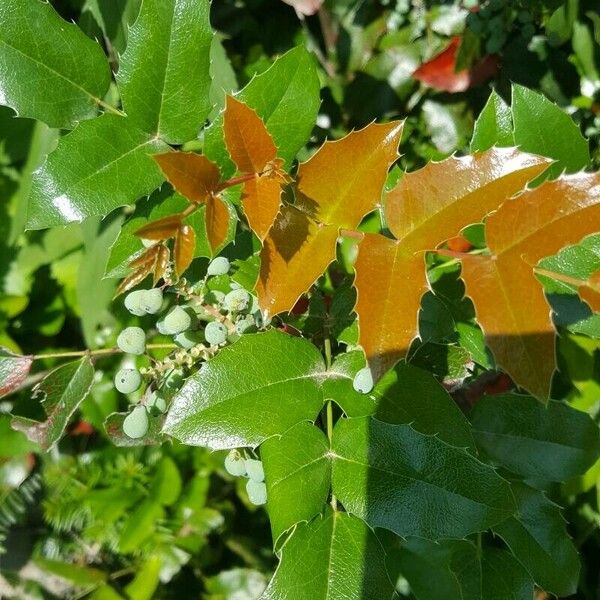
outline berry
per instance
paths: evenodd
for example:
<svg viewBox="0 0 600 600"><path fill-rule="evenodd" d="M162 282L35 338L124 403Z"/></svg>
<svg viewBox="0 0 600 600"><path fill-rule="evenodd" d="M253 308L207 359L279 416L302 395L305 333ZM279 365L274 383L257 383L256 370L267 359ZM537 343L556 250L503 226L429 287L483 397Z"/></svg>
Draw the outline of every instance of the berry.
<svg viewBox="0 0 600 600"><path fill-rule="evenodd" d="M262 463L260 460L250 459L245 459L245 469L247 473L249 478L253 481L258 483L264 481L264 472Z"/></svg>
<svg viewBox="0 0 600 600"><path fill-rule="evenodd" d="M224 301L225 295L222 291L218 290L210 290L206 295L206 299L210 304L217 305L221 304Z"/></svg>
<svg viewBox="0 0 600 600"><path fill-rule="evenodd" d="M374 384L372 375L371 371L369 367L365 367L357 372L354 378L353 382L353 386L354 390L360 393L365 394L369 393L373 388Z"/></svg>
<svg viewBox="0 0 600 600"><path fill-rule="evenodd" d="M120 392L126 394L134 392L140 387L142 379L140 373L137 369L126 368L118 370L114 378L115 388Z"/></svg>
<svg viewBox="0 0 600 600"><path fill-rule="evenodd" d="M187 350L192 348L203 341L203 339L200 333L195 331L184 331L174 336L174 340L178 345Z"/></svg>
<svg viewBox="0 0 600 600"><path fill-rule="evenodd" d="M235 323L235 329L237 334L240 335L254 328L255 328L255 321L253 315L247 315L238 319Z"/></svg>
<svg viewBox="0 0 600 600"><path fill-rule="evenodd" d="M156 314L160 309L162 305L163 299L163 295L160 289L153 288L149 290L142 290L143 293L141 297L140 304L141 308L148 314Z"/></svg>
<svg viewBox="0 0 600 600"><path fill-rule="evenodd" d="M257 482L249 479L246 485L246 489L250 502L255 505L264 505L267 501L267 494L266 485L262 482Z"/></svg>
<svg viewBox="0 0 600 600"><path fill-rule="evenodd" d="M141 305L141 300L145 290L137 290L130 293L125 297L124 304L127 310L132 314L138 316L143 316L145 312Z"/></svg>
<svg viewBox="0 0 600 600"><path fill-rule="evenodd" d="M122 352L138 355L144 354L145 349L145 332L139 327L126 327L119 335L117 339L117 345Z"/></svg>
<svg viewBox="0 0 600 600"><path fill-rule="evenodd" d="M228 311L233 312L239 312L245 310L249 305L250 301L250 297L248 293L243 289L235 289L225 295L224 302L224 306Z"/></svg>
<svg viewBox="0 0 600 600"><path fill-rule="evenodd" d="M246 471L245 462L243 457L238 450L231 450L226 457L224 462L224 466L227 472L233 476L237 477L246 475Z"/></svg>
<svg viewBox="0 0 600 600"><path fill-rule="evenodd" d="M207 342L211 345L218 345L226 341L227 337L227 329L222 323L215 321L207 324L204 333L205 338Z"/></svg>
<svg viewBox="0 0 600 600"><path fill-rule="evenodd" d="M165 413L167 406L165 398L159 395L157 391L152 391L146 398L145 407L148 412L153 412L153 410L160 413Z"/></svg>
<svg viewBox="0 0 600 600"><path fill-rule="evenodd" d="M191 325L191 317L182 307L176 306L166 315L163 321L163 327L166 334L173 335L180 333L188 329Z"/></svg>
<svg viewBox="0 0 600 600"><path fill-rule="evenodd" d="M208 276L212 276L221 275L227 274L230 268L229 260L226 257L220 256L212 260L208 266L207 273Z"/></svg>
<svg viewBox="0 0 600 600"><path fill-rule="evenodd" d="M147 433L149 425L149 421L147 412L144 406L138 405L133 410L123 421L123 432L129 437L135 439L141 438Z"/></svg>
<svg viewBox="0 0 600 600"><path fill-rule="evenodd" d="M165 328L164 321L165 320L158 320L156 324L156 328L161 335L168 335L168 333Z"/></svg>

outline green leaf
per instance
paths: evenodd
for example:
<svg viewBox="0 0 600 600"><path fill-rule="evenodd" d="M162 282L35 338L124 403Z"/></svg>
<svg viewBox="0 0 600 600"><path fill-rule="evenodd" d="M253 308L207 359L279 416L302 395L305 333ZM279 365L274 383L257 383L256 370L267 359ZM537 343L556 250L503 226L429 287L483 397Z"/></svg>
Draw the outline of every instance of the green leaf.
<svg viewBox="0 0 600 600"><path fill-rule="evenodd" d="M181 475L174 461L169 456L164 456L158 464L150 490L150 496L157 502L164 506L170 506L175 503L181 493L182 485Z"/></svg>
<svg viewBox="0 0 600 600"><path fill-rule="evenodd" d="M522 476L551 481L562 481L584 473L600 455L600 443L598 427L587 414L551 399L546 407L533 397L514 394L483 396L477 403L471 414L473 432L478 446L488 454L491 459L509 470Z"/></svg>
<svg viewBox="0 0 600 600"><path fill-rule="evenodd" d="M120 278L126 276L130 270L127 264L146 249L140 238L134 235L137 230L151 222L181 212L189 206L189 202L182 196L172 190L170 186L164 185L161 189L152 194L148 199L138 202L134 213L124 224L111 250L106 269L106 276ZM212 256L205 230L205 207L201 206L198 210L187 217L184 222L193 227L196 234L196 248L193 256Z"/></svg>
<svg viewBox="0 0 600 600"><path fill-rule="evenodd" d="M104 429L112 444L118 447L129 447L158 445L165 439L161 434L161 429L164 422L164 415L159 415L155 416L149 415L149 426L147 434L141 438L132 438L126 435L123 431L123 424L125 419L129 413L125 413L114 412L107 417L104 423Z"/></svg>
<svg viewBox="0 0 600 600"><path fill-rule="evenodd" d="M11 107L21 116L38 119L55 128L71 128L80 120L93 117L107 90L111 79L109 65L100 46L88 37L76 26L63 20L56 12L50 3L39 0L3 0L0 4L0 103Z"/></svg>
<svg viewBox="0 0 600 600"><path fill-rule="evenodd" d="M210 73L212 81L210 89L210 97L213 108L209 117L212 121L225 106L225 98L227 94L232 94L238 90L238 85L236 75L227 56L226 51L219 36L215 35L212 41L210 53Z"/></svg>
<svg viewBox="0 0 600 600"><path fill-rule="evenodd" d="M537 154L557 160L545 173L546 177L554 178L559 176L563 171L576 172L586 167L590 161L588 143L582 135L578 127L566 113L542 95L519 85L513 85L511 107L514 125L514 141L522 151Z"/></svg>
<svg viewBox="0 0 600 600"><path fill-rule="evenodd" d="M40 558L35 558L35 564L43 570L47 572L67 580L79 586L94 586L107 580L107 574L97 569L67 563L55 560Z"/></svg>
<svg viewBox="0 0 600 600"><path fill-rule="evenodd" d="M101 29L106 39L109 40L112 47L117 53L122 54L126 47L128 31L131 25L139 11L141 0L85 0L85 4L81 10L82 20L86 19L90 14Z"/></svg>
<svg viewBox="0 0 600 600"><path fill-rule="evenodd" d="M476 121L474 127L470 148L471 152L479 152L487 150L494 146L503 146L510 147L515 145L513 135L513 131L511 109L495 91L492 91L487 102Z"/></svg>
<svg viewBox="0 0 600 600"><path fill-rule="evenodd" d="M210 5L208 0L144 0L140 13L129 33L127 48L121 59L117 79L125 111L135 126L172 144L178 144L196 138L211 108L210 93L210 49L213 34L209 23L209 11Z"/></svg>
<svg viewBox="0 0 600 600"><path fill-rule="evenodd" d="M335 428L333 436L333 492L348 511L366 520L369 525L388 529L402 536L414 536L430 539L449 537L462 537L487 528L508 518L516 508L508 482L503 479L490 467L482 463L462 449L452 447L435 437L429 437L417 432L407 425L390 425L371 418L340 419Z"/></svg>
<svg viewBox="0 0 600 600"><path fill-rule="evenodd" d="M183 387L174 397L163 428L164 432L189 445L207 446L213 449L237 448L243 446L257 446L269 437L283 433L298 422L314 420L322 404L319 383L325 369L323 360L316 347L306 340L273 330L265 333L245 335L233 345L220 351L215 358L203 364L201 369L187 380Z"/></svg>
<svg viewBox="0 0 600 600"><path fill-rule="evenodd" d="M292 428L281 437L274 437L261 444L260 454L264 467L268 501L267 505L275 546L282 533L301 521L307 521L322 511L328 495L331 481L331 469L328 440L322 431L309 423L300 423Z"/></svg>
<svg viewBox="0 0 600 600"><path fill-rule="evenodd" d="M61 437L70 419L90 391L94 378L94 368L88 356L80 360L63 365L50 372L34 389L34 394L42 394L41 403L46 413L47 419L41 422L22 417L14 416L11 425L15 430L22 431L32 441L37 443L46 450L53 446Z"/></svg>
<svg viewBox="0 0 600 600"><path fill-rule="evenodd" d="M541 492L518 482L513 482L512 487L518 506L518 514L497 525L493 529L507 544L516 557L528 571L541 588L560 597L569 596L576 593L580 567L578 553L566 531L565 522L557 505L552 502Z"/></svg>
<svg viewBox="0 0 600 600"><path fill-rule="evenodd" d="M345 513L337 512L328 507L324 513L307 524L300 525L284 546L280 563L275 574L261 600L280 600L287 598L297 600L347 600L354 597L363 600L385 600L392 597L393 589L384 566L384 550L371 530L362 520Z"/></svg>
<svg viewBox="0 0 600 600"><path fill-rule="evenodd" d="M534 583L528 573L516 559L506 551L495 548L486 548L481 558L482 583L481 596L482 600L531 600L534 592Z"/></svg>
<svg viewBox="0 0 600 600"><path fill-rule="evenodd" d="M313 56L303 47L297 47L278 58L268 70L256 77L235 97L256 111L258 115L264 122L278 149L278 157L282 158L288 166L297 153L307 141L314 125L320 104L320 86ZM223 138L223 118L221 114L206 131L204 150L205 154L222 168L225 178L235 173L235 166L229 157Z"/></svg>
<svg viewBox="0 0 600 600"><path fill-rule="evenodd" d="M259 598L266 587L266 583L264 575L260 572L252 569L240 568L235 568L226 571L222 571L216 575L206 578L204 582L206 587L206 591L205 600L233 600L239 597L240 599L249 598Z"/></svg>
<svg viewBox="0 0 600 600"><path fill-rule="evenodd" d="M160 556L152 556L143 562L142 567L137 567L137 572L135 577L125 588L128 600L150 600L155 597L154 595L157 588L160 583L160 574L162 563Z"/></svg>
<svg viewBox="0 0 600 600"><path fill-rule="evenodd" d="M46 162L33 176L28 219L28 229L38 229L82 220L90 216L105 215L117 207L133 203L139 198L148 194L160 185L164 178L150 154L166 151L167 145L136 128L129 119L110 115L104 115L96 119L81 124L71 133L61 139L55 151L50 154Z"/></svg>
<svg viewBox="0 0 600 600"><path fill-rule="evenodd" d="M148 498L140 503L130 515L120 536L119 543L119 551L126 554L139 551L140 546L154 533L157 521L164 518L164 510L160 504L156 502L152 498Z"/></svg>

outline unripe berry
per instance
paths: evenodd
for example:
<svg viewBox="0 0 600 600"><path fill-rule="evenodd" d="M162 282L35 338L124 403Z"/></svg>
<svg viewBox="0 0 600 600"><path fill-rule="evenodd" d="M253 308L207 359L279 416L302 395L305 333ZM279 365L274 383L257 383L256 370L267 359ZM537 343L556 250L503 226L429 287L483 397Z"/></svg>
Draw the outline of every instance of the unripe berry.
<svg viewBox="0 0 600 600"><path fill-rule="evenodd" d="M207 324L204 333L205 338L207 342L211 345L218 345L226 341L227 337L227 329L222 323L215 321Z"/></svg>
<svg viewBox="0 0 600 600"><path fill-rule="evenodd" d="M231 450L226 457L224 462L224 466L227 472L233 476L238 477L246 475L246 471L245 462L243 457L238 450Z"/></svg>
<svg viewBox="0 0 600 600"><path fill-rule="evenodd" d="M114 378L115 388L120 392L126 394L134 392L140 387L142 379L140 373L137 369L126 368L118 370Z"/></svg>
<svg viewBox="0 0 600 600"><path fill-rule="evenodd" d="M248 293L243 289L236 289L226 294L223 302L225 309L231 312L238 312L242 311L246 309L250 303L250 297Z"/></svg>
<svg viewBox="0 0 600 600"><path fill-rule="evenodd" d="M227 258L222 256L218 256L210 262L208 266L207 273L208 276L214 276L227 274L230 268L230 264Z"/></svg>
<svg viewBox="0 0 600 600"><path fill-rule="evenodd" d="M139 327L126 327L119 335L117 339L117 345L122 352L138 355L144 354L145 349L145 332Z"/></svg>
<svg viewBox="0 0 600 600"><path fill-rule="evenodd" d="M167 406L165 398L159 395L157 391L153 391L146 396L145 406L147 411L152 412L154 408L154 410L163 414L166 410Z"/></svg>
<svg viewBox="0 0 600 600"><path fill-rule="evenodd" d="M140 304L141 308L148 314L156 314L161 308L163 300L163 295L161 290L156 288L148 290L142 290L143 293L141 297Z"/></svg>
<svg viewBox="0 0 600 600"><path fill-rule="evenodd" d="M124 304L127 310L132 314L138 316L143 316L145 312L141 305L141 301L145 290L137 290L130 293L125 297Z"/></svg>
<svg viewBox="0 0 600 600"><path fill-rule="evenodd" d="M180 333L188 329L191 325L191 317L181 306L175 306L165 317L163 321L163 327L166 334L173 335Z"/></svg>
<svg viewBox="0 0 600 600"><path fill-rule="evenodd" d="M253 315L247 315L238 319L235 324L236 333L240 335L243 333L255 328L255 321Z"/></svg>
<svg viewBox="0 0 600 600"><path fill-rule="evenodd" d="M250 478L246 484L246 489L250 502L255 505L264 505L267 501L267 492L265 483L254 481Z"/></svg>
<svg viewBox="0 0 600 600"><path fill-rule="evenodd" d="M204 339L200 332L194 331L184 331L174 336L174 340L178 345L187 350L188 350L205 340Z"/></svg>
<svg viewBox="0 0 600 600"><path fill-rule="evenodd" d="M354 378L353 382L353 386L354 390L360 393L365 394L369 393L373 388L374 384L372 375L371 371L369 367L365 367L357 372Z"/></svg>
<svg viewBox="0 0 600 600"><path fill-rule="evenodd" d="M264 472L262 463L260 460L250 459L245 459L245 469L248 475L251 480L256 482L260 482L264 481Z"/></svg>
<svg viewBox="0 0 600 600"><path fill-rule="evenodd" d="M123 425L123 431L129 438L136 439L143 437L148 431L149 423L148 415L145 407L138 405L133 410L124 420Z"/></svg>

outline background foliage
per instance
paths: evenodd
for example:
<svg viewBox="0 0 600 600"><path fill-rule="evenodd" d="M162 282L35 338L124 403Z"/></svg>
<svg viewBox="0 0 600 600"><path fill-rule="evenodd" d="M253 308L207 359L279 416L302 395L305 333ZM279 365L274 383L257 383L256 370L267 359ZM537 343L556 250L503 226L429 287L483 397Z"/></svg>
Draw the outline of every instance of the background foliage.
<svg viewBox="0 0 600 600"><path fill-rule="evenodd" d="M390 174L390 187L403 173L453 154L515 144L558 161L557 171L597 170L600 165L600 16L593 1L477 2L326 1L318 15L301 16L281 0L214 1L209 21L219 33L210 50L213 84L197 75L197 86L207 88L212 102L190 107L183 130L173 125L167 105L160 123L147 122L143 108L154 100L143 96L158 74L147 71L143 82L118 67L121 61L136 61L136 41L154 34L159 57L162 32L152 31L153 19L132 26L140 6L140 0L51 0L56 11L102 45L122 87L123 106L143 105L133 131L118 130L118 144L147 145L148 151L161 151L163 141L138 136L138 129L159 127L165 141L179 144L206 119L218 121L226 90L244 89L241 100L270 104L252 86L284 52L303 45L314 58L296 49L279 63L278 78L261 80L271 88L282 80L296 121L274 119L269 128L285 161L308 158L325 139L335 139L376 119L405 118L399 165ZM27 389L9 395L0 406L0 574L18 597L73 596L148 598L153 597L258 598L276 566L266 512L250 503L242 480L232 478L223 467L224 454L175 444L156 447L114 447L102 425L109 414L127 409L127 400L113 388L112 377L120 359L110 356L97 364L95 384L60 443L47 454L9 426L11 413L39 419ZM15 120L12 110L0 106L0 344L16 352L31 354L112 346L131 317L120 302L112 302L117 280L103 278L106 264L111 276L122 276L132 250L120 229L132 231L148 220L149 208L117 210L103 221L94 216L80 224L24 232L29 198L41 198L39 211L30 208L30 218L49 219L43 203L44 191L31 177L75 120L91 116L93 111L51 115L52 128L31 118L39 107ZM563 527L555 503L564 507L573 543L581 555L582 571L575 598L597 598L599 582L595 559L600 554L598 462L582 476L560 452L560 440L552 440L555 456L541 441L537 453L490 443L488 396L478 402L470 416L476 441L488 449L492 461L546 493L535 495L524 485L518 499L522 506L544 511L548 522ZM489 374L464 386L469 356L484 367L492 367L457 278L456 265L440 259L429 266L435 293L426 295L420 317L421 343L412 350L412 365L434 373L465 411L471 408L483 391L505 391L502 375ZM597 419L600 375L599 321L566 284L545 279L562 331L559 343L560 377L554 383L554 396ZM469 570L475 546L464 540L437 546L424 539L415 539L390 553L401 574L397 590L402 596L426 599L462 594L463 572ZM308 314L290 315L285 326L318 336L318 313L334 289L335 338L343 342L357 336L348 309L350 289L338 286L351 273L349 249L339 249L340 268L321 280ZM496 536L525 548L530 540L517 522L506 521L485 542L498 549L486 555L487 573L507 572L526 589L530 578L517 561L507 562ZM598 269L599 240L596 236L545 261L547 269L585 278ZM576 568L565 545L538 560L543 565L562 552L566 557L540 574L567 598ZM143 197L161 182L157 169L143 152L131 154L126 173L144 173L143 184L130 193ZM203 148L230 175L234 170L222 141L209 129L202 140L186 144L185 149ZM462 41L452 60L472 73L466 85L433 60L457 35ZM88 56L96 80L85 83L110 106L116 103L116 88ZM182 199L162 191L150 199L153 220L181 208ZM81 190L110 210L121 203L110 194L110 182L99 179ZM36 362L28 383L36 382L59 362L51 359ZM320 106L297 102L309 86L320 89ZM333 465L333 484L362 476ZM318 108L317 122L305 147L302 126ZM285 548L282 570L296 568L294 544ZM98 120L86 122L72 135L93 138ZM322 535L336 518L326 513L320 532L300 531L299 536ZM510 426L512 396L502 396L503 417ZM475 70L490 55L497 56L482 79ZM482 232L475 226L464 233L476 248ZM197 256L209 256L209 239L200 239ZM315 60L319 80L302 75ZM443 415L456 426L451 435L460 435L460 417ZM207 36L201 29L192 32L201 47ZM364 435L358 430L338 433L340 438ZM539 126L550 119L559 124L550 131ZM361 405L342 408L361 417ZM360 525L348 522L348 541ZM363 231L377 230L378 224L366 221ZM502 581L490 581L490 589L501 589ZM571 117L558 116L555 102ZM438 588L430 589L433 571ZM47 175L46 185L60 184ZM566 564L568 573L556 574Z"/></svg>

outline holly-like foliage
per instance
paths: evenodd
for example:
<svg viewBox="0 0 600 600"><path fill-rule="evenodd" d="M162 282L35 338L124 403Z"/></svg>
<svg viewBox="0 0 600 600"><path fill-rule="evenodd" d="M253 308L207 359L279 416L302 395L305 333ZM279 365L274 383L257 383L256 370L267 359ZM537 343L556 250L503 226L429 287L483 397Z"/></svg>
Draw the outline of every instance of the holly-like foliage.
<svg viewBox="0 0 600 600"><path fill-rule="evenodd" d="M389 599L407 584L418 599L507 597L531 599L536 588L562 597L577 592L580 560L557 505L548 498L549 485L585 475L600 457L598 424L564 400L576 359L558 350L579 332L598 338L599 276L600 174L586 171L587 144L565 113L538 95L515 85L511 107L492 94L476 125L471 154L451 157L405 173L397 167L404 121L375 122L295 157L308 141L320 106L316 63L302 46L285 53L236 95L225 93L211 70L212 33L207 0L144 0L119 63L115 92L108 95L110 66L98 45L40 0L3 0L0 11L0 99L18 113L60 128L71 128L32 177L26 226L33 230L107 216L120 207L134 205L109 239L106 276L121 279L114 296L130 322L111 345L82 351L78 360L56 366L34 387L35 410L14 411L11 427L45 450L55 448L112 356L114 387L131 399L126 410L114 410L104 422L105 435L116 445L147 455L149 464L140 471L125 459L107 464L116 484L105 489L86 464L65 461L63 486L57 471L48 471L47 519L59 530L76 529L83 539L133 555L142 547L152 554L144 568L157 581L156 561L186 564L220 525L207 505L208 478L218 467L196 473L184 492L177 464L144 448L170 442L228 452L223 468L245 488L249 505L266 506L278 565L262 599ZM487 60L453 78L458 46L456 42L420 69L415 78L451 91L467 89L493 61ZM23 384L38 357L0 351L0 395L11 394ZM99 592L118 595L103 573L71 573ZM548 122L554 122L573 152L549 143ZM559 302L567 297L584 316L574 321ZM39 562L48 571L64 575L64 563ZM296 2L299 14L319 8Z"/></svg>

